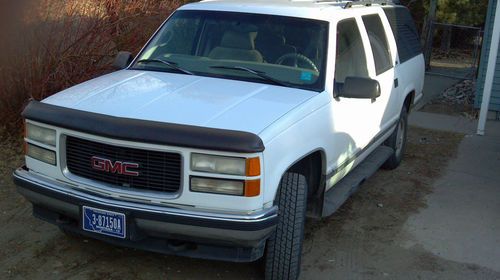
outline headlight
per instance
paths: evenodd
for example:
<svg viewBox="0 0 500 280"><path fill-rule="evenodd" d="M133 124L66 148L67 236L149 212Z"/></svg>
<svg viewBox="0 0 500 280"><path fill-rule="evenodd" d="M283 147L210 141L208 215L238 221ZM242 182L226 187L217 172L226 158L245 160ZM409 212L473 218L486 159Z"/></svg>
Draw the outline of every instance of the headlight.
<svg viewBox="0 0 500 280"><path fill-rule="evenodd" d="M200 154L192 154L191 161L191 169L194 171L199 171L204 172L224 174L239 175L244 176L246 172L246 163L244 158L228 157L210 155Z"/></svg>
<svg viewBox="0 0 500 280"><path fill-rule="evenodd" d="M49 164L56 165L56 153L53 151L42 148L28 143L26 146L26 155L30 157L44 162Z"/></svg>
<svg viewBox="0 0 500 280"><path fill-rule="evenodd" d="M248 159L235 157L229 157L212 155L202 154L193 153L191 157L191 170L195 171L212 173L233 175L246 176L256 176L260 175L260 162L259 158L252 158Z"/></svg>
<svg viewBox="0 0 500 280"><path fill-rule="evenodd" d="M208 178L192 177L191 180L191 191L209 193L224 194L241 196L244 195L244 181L229 180L225 180Z"/></svg>
<svg viewBox="0 0 500 280"><path fill-rule="evenodd" d="M211 178L199 177L191 177L190 182L190 190L194 192L198 192L220 194L232 195L239 196L254 197L260 195L260 180L249 180L245 181L241 180L232 180Z"/></svg>
<svg viewBox="0 0 500 280"><path fill-rule="evenodd" d="M46 128L36 125L27 122L26 127L26 137L31 140L35 141L48 145L56 147L56 131L52 129Z"/></svg>

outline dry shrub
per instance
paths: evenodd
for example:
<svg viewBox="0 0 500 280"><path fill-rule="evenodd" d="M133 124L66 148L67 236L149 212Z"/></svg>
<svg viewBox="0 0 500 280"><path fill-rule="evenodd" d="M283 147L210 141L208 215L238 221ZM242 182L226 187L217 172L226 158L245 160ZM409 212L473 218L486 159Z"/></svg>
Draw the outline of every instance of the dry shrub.
<svg viewBox="0 0 500 280"><path fill-rule="evenodd" d="M0 98L0 127L12 130L20 127L20 114L25 103L31 98L39 100L73 85L111 71L110 65L118 50L128 50L136 53L161 23L175 8L187 1L183 0L164 1L156 0L133 1L129 0L74 0L70 1L58 0L15 1L10 7L0 7L3 12L8 11L12 16L0 14L0 18L8 19L8 22L0 22Z"/></svg>

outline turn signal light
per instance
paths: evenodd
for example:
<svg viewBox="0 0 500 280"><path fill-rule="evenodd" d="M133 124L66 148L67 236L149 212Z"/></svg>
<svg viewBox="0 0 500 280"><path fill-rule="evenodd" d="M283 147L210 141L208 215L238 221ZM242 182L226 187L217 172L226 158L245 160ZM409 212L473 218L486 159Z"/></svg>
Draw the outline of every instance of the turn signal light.
<svg viewBox="0 0 500 280"><path fill-rule="evenodd" d="M252 197L259 196L260 194L260 179L256 180L249 180L245 181L245 197Z"/></svg>
<svg viewBox="0 0 500 280"><path fill-rule="evenodd" d="M252 177L255 176L259 176L260 174L260 158L258 157L254 157L256 158L250 158L246 159L246 176Z"/></svg>

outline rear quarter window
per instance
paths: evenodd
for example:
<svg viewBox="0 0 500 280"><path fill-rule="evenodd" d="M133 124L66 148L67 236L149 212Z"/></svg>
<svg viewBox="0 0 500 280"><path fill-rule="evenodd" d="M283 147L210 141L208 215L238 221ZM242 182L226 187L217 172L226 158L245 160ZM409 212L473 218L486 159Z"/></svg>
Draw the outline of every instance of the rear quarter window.
<svg viewBox="0 0 500 280"><path fill-rule="evenodd" d="M399 57L400 62L403 63L421 54L422 54L422 49L419 36L412 17L409 11L406 7L384 7L383 9L390 23L392 30L394 34L397 46Z"/></svg>

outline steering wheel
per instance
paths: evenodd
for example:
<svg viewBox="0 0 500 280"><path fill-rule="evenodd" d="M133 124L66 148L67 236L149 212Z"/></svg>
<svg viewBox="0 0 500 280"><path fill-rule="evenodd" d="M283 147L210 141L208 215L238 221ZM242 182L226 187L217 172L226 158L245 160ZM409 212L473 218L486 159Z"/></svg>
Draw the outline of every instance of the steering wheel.
<svg viewBox="0 0 500 280"><path fill-rule="evenodd" d="M288 53L278 58L275 63L277 64L298 67L299 63L304 64L310 69L315 70L313 71L319 72L318 68L317 67L314 62L307 57L301 54L295 53ZM293 64L292 65L283 63L286 61L290 61L288 60L292 60Z"/></svg>

